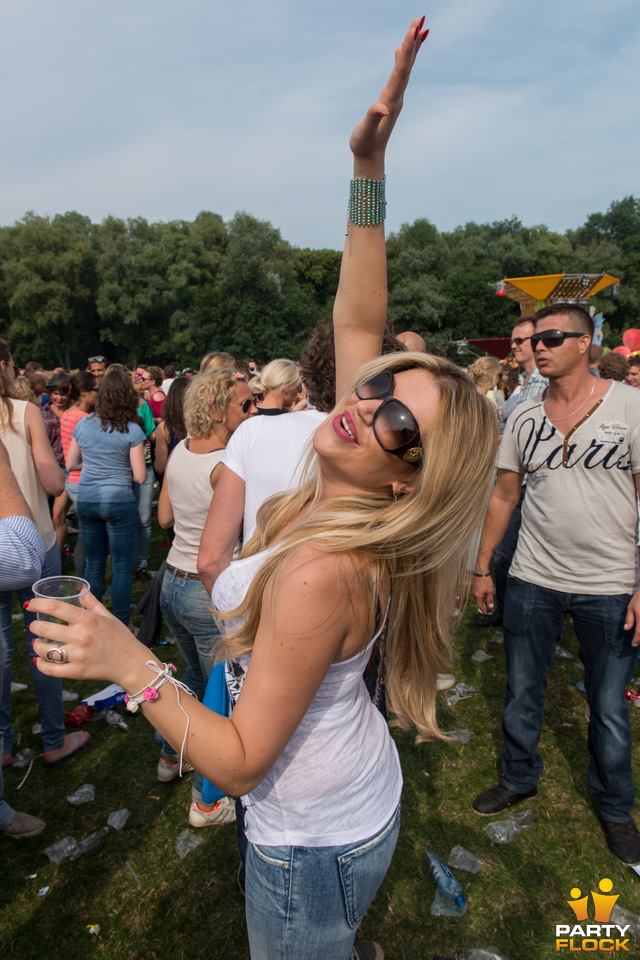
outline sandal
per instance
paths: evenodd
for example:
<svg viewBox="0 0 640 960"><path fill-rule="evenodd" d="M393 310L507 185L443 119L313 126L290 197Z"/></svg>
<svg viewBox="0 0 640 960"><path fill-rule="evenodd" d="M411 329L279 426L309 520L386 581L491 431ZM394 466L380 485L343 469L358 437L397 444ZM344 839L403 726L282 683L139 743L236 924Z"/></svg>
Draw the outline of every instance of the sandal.
<svg viewBox="0 0 640 960"><path fill-rule="evenodd" d="M80 730L69 736L77 736L77 746L71 751L56 761L52 762L44 761L44 767L47 769L51 769L56 768L70 759L80 752L91 743L92 739L90 735L86 741L82 742L82 733Z"/></svg>

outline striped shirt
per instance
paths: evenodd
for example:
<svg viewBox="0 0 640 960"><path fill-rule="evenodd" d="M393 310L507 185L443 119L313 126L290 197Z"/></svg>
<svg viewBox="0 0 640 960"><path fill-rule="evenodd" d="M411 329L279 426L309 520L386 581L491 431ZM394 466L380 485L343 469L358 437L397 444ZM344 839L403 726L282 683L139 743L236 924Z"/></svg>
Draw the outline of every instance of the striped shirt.
<svg viewBox="0 0 640 960"><path fill-rule="evenodd" d="M43 540L32 520L23 516L12 516L0 519L0 591L6 591L31 586L40 576L45 553Z"/></svg>

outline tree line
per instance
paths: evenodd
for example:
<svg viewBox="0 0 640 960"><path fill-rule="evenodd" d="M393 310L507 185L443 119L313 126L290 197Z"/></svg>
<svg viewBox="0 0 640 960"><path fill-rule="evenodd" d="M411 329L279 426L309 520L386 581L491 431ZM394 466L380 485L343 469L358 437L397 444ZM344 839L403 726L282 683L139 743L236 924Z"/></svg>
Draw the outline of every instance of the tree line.
<svg viewBox="0 0 640 960"><path fill-rule="evenodd" d="M297 357L313 326L330 319L339 273L341 251L302 249L290 245L273 225L241 212L226 224L218 214L204 211L191 222L149 223L145 218L123 219L108 217L98 225L76 211L44 218L31 212L12 225L0 227L0 335L7 340L20 364L34 359L46 366L84 367L87 357L99 353L132 366L141 360L196 366L205 351L226 350L238 358L254 357L262 362L277 356ZM419 219L388 236L389 318L397 332L412 328L429 342L455 356L454 339L509 335L520 306L496 294L489 284L502 278L554 273L609 273L622 279L618 297L605 291L592 300L604 317L605 346L617 346L625 329L640 325L640 200L630 196L612 203L606 212L590 214L583 226L560 235L544 226L526 227L516 218L485 224L470 223L443 233L426 219Z"/></svg>

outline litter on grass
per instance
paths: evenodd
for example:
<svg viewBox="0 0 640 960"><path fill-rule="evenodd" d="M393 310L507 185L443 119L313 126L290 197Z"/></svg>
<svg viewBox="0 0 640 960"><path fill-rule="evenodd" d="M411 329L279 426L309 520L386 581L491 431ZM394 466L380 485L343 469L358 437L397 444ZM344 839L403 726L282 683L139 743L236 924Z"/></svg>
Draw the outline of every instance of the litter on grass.
<svg viewBox="0 0 640 960"><path fill-rule="evenodd" d="M63 689L62 694L62 699L66 702L73 701L79 698L79 694L69 691Z"/></svg>
<svg viewBox="0 0 640 960"><path fill-rule="evenodd" d="M448 735L458 741L464 744L468 743L472 735L471 731L466 730L462 729L457 729L450 731L448 731Z"/></svg>
<svg viewBox="0 0 640 960"><path fill-rule="evenodd" d="M131 814L126 808L122 808L122 809L112 812L107 819L107 823L111 828L119 831L122 830Z"/></svg>
<svg viewBox="0 0 640 960"><path fill-rule="evenodd" d="M21 692L27 689L27 686L28 685L16 682L11 682L10 690L11 694Z"/></svg>
<svg viewBox="0 0 640 960"><path fill-rule="evenodd" d="M615 903L610 915L610 922L621 925L629 925L629 933L635 938L640 938L640 916L622 907L619 903Z"/></svg>
<svg viewBox="0 0 640 960"><path fill-rule="evenodd" d="M557 643L555 646L555 655L560 658L573 660L574 658L572 654Z"/></svg>
<svg viewBox="0 0 640 960"><path fill-rule="evenodd" d="M36 736L40 734L42 728L40 723L37 723L32 726L32 734Z"/></svg>
<svg viewBox="0 0 640 960"><path fill-rule="evenodd" d="M22 613L12 614L12 621L18 621L23 619L23 615Z"/></svg>
<svg viewBox="0 0 640 960"><path fill-rule="evenodd" d="M471 659L477 662L484 662L493 659L493 655L486 654L483 650L478 650L472 655Z"/></svg>
<svg viewBox="0 0 640 960"><path fill-rule="evenodd" d="M90 834L83 840L78 843L75 848L70 851L69 856L69 861L75 861L81 856L89 852L98 847L109 833L109 829L106 825Z"/></svg>
<svg viewBox="0 0 640 960"><path fill-rule="evenodd" d="M142 885L140 881L132 867L130 863L127 860L126 865L130 872L137 885L140 889L142 889Z"/></svg>
<svg viewBox="0 0 640 960"><path fill-rule="evenodd" d="M46 886L42 888L38 891L38 896L41 897L45 896L49 891L50 890L50 886Z"/></svg>
<svg viewBox="0 0 640 960"><path fill-rule="evenodd" d="M78 806L87 803L93 802L95 798L95 786L89 784L85 784L80 787L71 795L67 797L67 800L70 804Z"/></svg>
<svg viewBox="0 0 640 960"><path fill-rule="evenodd" d="M205 838L197 836L188 830L184 830L176 837L175 844L175 851L178 857L182 859L205 842Z"/></svg>
<svg viewBox="0 0 640 960"><path fill-rule="evenodd" d="M35 751L30 748L25 748L14 755L12 767L21 768L28 766L29 763L37 757Z"/></svg>
<svg viewBox="0 0 640 960"><path fill-rule="evenodd" d="M586 694L586 688L583 682L574 680L573 679L572 684L578 691Z"/></svg>
<svg viewBox="0 0 640 960"><path fill-rule="evenodd" d="M77 842L75 838L71 836L67 836L41 851L48 859L51 864L58 864L67 858L71 850L77 846Z"/></svg>
<svg viewBox="0 0 640 960"><path fill-rule="evenodd" d="M491 947L480 949L474 949L467 955L466 960L507 960L507 958L495 948Z"/></svg>
<svg viewBox="0 0 640 960"><path fill-rule="evenodd" d="M498 821L488 824L485 830L490 839L495 843L504 844L510 843L517 836L525 830L533 827L533 815L531 809L525 811L516 813L508 813L506 821Z"/></svg>
<svg viewBox="0 0 640 960"><path fill-rule="evenodd" d="M100 925L86 925L86 929L90 935L99 935L101 930Z"/></svg>
<svg viewBox="0 0 640 960"><path fill-rule="evenodd" d="M496 631L490 636L490 641L499 644L504 644L504 635L502 631Z"/></svg>
<svg viewBox="0 0 640 960"><path fill-rule="evenodd" d="M458 703L460 699L460 695L455 688L446 691L444 699L447 706L454 706Z"/></svg>
<svg viewBox="0 0 640 960"><path fill-rule="evenodd" d="M431 906L430 911L432 916L455 917L460 917L464 916L467 910L466 901L463 906L458 906L452 897L445 895L438 887L435 896Z"/></svg>
<svg viewBox="0 0 640 960"><path fill-rule="evenodd" d="M479 873L482 869L482 862L473 854L461 846L458 845L453 847L447 860L447 864L452 867L459 869L475 874Z"/></svg>

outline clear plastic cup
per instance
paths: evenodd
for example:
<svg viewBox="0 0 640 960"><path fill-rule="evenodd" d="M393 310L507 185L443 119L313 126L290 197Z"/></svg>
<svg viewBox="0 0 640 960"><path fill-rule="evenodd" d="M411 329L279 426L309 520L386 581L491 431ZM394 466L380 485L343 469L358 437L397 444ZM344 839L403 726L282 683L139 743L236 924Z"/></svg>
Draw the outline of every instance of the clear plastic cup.
<svg viewBox="0 0 640 960"><path fill-rule="evenodd" d="M39 598L56 599L72 605L81 606L81 599L91 590L88 582L81 578L69 576L54 576L38 580L32 587L34 597ZM58 623L64 622L62 620L39 613L36 618Z"/></svg>

